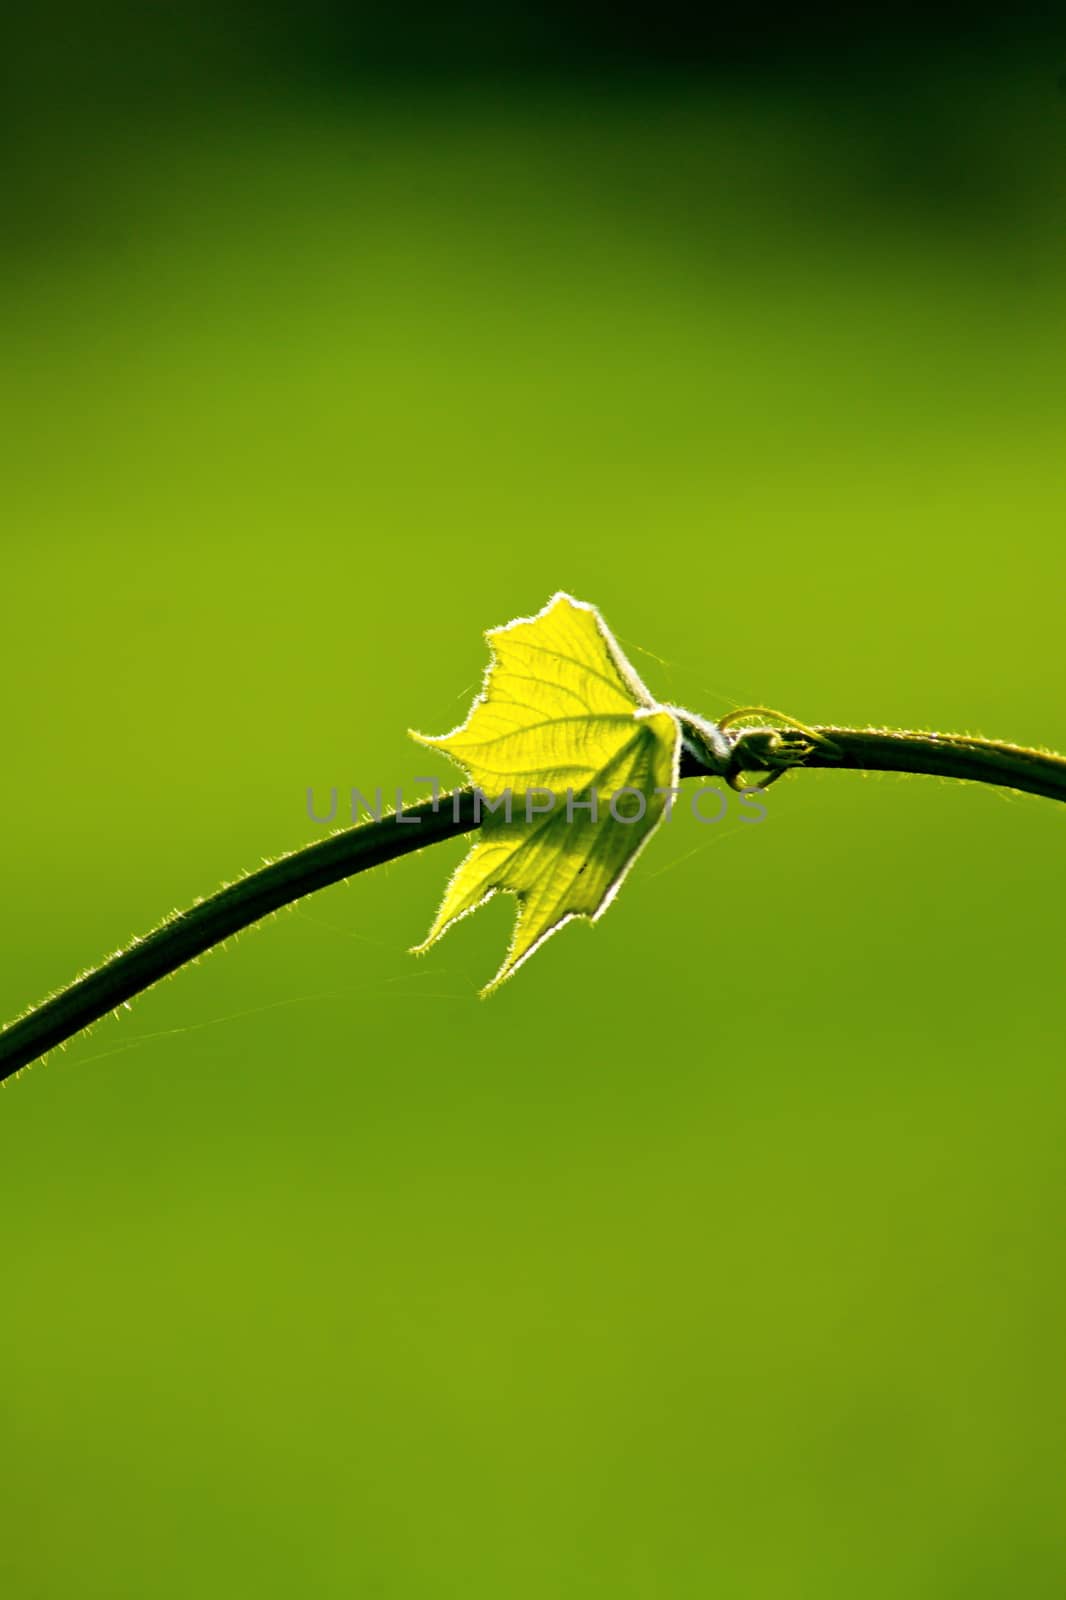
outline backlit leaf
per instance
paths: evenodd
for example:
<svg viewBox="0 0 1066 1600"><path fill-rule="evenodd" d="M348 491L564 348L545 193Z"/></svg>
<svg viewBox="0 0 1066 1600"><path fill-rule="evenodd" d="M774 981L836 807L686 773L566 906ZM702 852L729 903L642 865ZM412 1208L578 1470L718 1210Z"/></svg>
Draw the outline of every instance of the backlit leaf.
<svg viewBox="0 0 1066 1600"><path fill-rule="evenodd" d="M422 951L455 922L501 890L517 896L516 928L506 958L485 993L509 976L541 943L573 917L598 918L607 908L634 860L662 819L677 783L681 734L677 713L653 700L594 607L559 592L536 616L517 620L485 634L493 653L482 690L463 725L438 738L413 734L421 743L449 754L485 798L482 824L473 846L451 879Z"/></svg>

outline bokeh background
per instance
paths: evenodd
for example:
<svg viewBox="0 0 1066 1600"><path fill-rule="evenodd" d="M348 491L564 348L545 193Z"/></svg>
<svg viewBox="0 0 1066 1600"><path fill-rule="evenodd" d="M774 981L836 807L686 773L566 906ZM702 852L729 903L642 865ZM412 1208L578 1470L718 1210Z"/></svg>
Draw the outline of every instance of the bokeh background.
<svg viewBox="0 0 1066 1600"><path fill-rule="evenodd" d="M566 589L598 603L656 692L708 715L765 702L811 721L945 728L1064 748L1066 45L1038 8L828 8L473 5L82 6L13 9L4 44L3 440L3 1016L10 1017L172 910L321 831L305 815L305 789L404 784L448 766L405 738L459 721L486 660L480 632ZM191 1596L686 1597L1060 1597L1065 1589L1063 818L1050 803L930 780L809 773L773 788L766 823L663 828L602 924L569 928L487 1003L475 998L505 948L511 908L498 900L419 961L410 956L463 845L448 844L321 894L184 971L7 1087L0 1100L0 1587L11 1600L183 1600Z"/></svg>

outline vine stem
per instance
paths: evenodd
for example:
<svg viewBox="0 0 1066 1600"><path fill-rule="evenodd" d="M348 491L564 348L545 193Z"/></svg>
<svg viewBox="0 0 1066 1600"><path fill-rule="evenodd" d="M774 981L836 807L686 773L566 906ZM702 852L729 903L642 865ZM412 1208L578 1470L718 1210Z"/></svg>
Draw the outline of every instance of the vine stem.
<svg viewBox="0 0 1066 1600"><path fill-rule="evenodd" d="M401 821L393 814L335 834L269 864L173 917L0 1030L0 1082L6 1079L174 971L267 915L320 889L443 840L460 836L479 826L473 790L460 790L406 810ZM681 777L724 777L737 784L745 773L756 773L763 784L799 767L911 773L977 781L1066 802L1066 758L1032 749L959 736L793 725L787 728L747 727L727 733L729 762L706 764L687 746L682 757Z"/></svg>
<svg viewBox="0 0 1066 1600"><path fill-rule="evenodd" d="M985 783L1066 802L1066 758L1039 750L964 736L898 731L817 726L805 731L797 727L783 729L759 728L738 731L733 741L733 770L767 772L777 775L795 767L911 773Z"/></svg>
<svg viewBox="0 0 1066 1600"><path fill-rule="evenodd" d="M0 1031L0 1082L190 961L273 912L320 889L444 839L458 836L476 827L472 790L441 797L436 809L431 801L404 810L402 823L393 814L347 829L268 864L171 918Z"/></svg>

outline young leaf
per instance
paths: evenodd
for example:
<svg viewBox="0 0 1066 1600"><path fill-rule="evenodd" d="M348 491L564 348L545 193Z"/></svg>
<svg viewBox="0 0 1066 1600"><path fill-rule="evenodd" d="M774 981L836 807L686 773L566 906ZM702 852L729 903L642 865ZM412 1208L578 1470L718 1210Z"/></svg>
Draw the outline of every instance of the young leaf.
<svg viewBox="0 0 1066 1600"><path fill-rule="evenodd" d="M559 592L533 618L521 618L486 633L492 654L482 689L463 725L437 738L411 733L415 740L449 754L485 798L480 835L448 884L434 924L418 952L426 949L451 926L500 890L516 895L519 911L507 957L484 994L502 982L552 934L575 916L595 920L606 910L635 859L661 821L678 780L681 729L676 712L655 702L594 607Z"/></svg>

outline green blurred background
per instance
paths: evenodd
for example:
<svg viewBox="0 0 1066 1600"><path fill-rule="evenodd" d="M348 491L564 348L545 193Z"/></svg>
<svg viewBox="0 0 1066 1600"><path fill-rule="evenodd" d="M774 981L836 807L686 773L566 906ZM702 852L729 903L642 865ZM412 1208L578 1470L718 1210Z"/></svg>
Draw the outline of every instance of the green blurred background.
<svg viewBox="0 0 1066 1600"><path fill-rule="evenodd" d="M321 834L305 815L305 789L403 783L449 767L405 738L459 721L486 660L480 632L566 589L599 605L655 692L711 716L754 701L812 720L944 728L1064 748L1066 50L1033 10L1007 25L986 7L933 22L914 7L735 18L718 7L362 7L97 8L92 19L57 0L11 19L6 40L3 492L4 932L0 1011L6 1018L218 883ZM185 1596L576 1597L1059 1597L1066 1589L1063 818L1050 803L931 780L807 774L773 788L765 825L700 827L683 811L655 840L604 922L568 929L487 1003L475 997L504 951L512 909L498 900L418 962L410 956L463 845L445 845L321 894L170 980L6 1088L1 1100L0 1589L13 1600L185 1600Z"/></svg>

